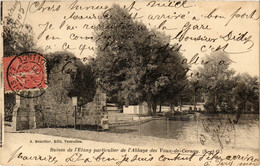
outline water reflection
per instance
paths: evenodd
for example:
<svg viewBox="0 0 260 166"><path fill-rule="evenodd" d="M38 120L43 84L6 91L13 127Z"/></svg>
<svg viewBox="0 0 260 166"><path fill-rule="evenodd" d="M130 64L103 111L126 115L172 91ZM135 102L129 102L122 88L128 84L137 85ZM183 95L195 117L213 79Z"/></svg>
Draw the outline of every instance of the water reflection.
<svg viewBox="0 0 260 166"><path fill-rule="evenodd" d="M124 126L110 128L109 132L122 133L128 133L136 135L149 136L151 136L161 138L167 138L177 139L182 133L183 129L184 129L189 126L193 126L194 125L194 121L188 121L190 122L184 121L169 121L168 124L168 135L167 132L167 121L165 120L154 120L140 125Z"/></svg>

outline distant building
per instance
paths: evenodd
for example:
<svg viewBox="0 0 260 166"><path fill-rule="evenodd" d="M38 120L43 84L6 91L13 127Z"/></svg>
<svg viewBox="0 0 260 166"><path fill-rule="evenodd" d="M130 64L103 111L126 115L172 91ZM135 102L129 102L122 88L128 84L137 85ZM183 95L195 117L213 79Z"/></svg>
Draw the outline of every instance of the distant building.
<svg viewBox="0 0 260 166"><path fill-rule="evenodd" d="M138 105L135 105L123 106L123 113L126 114L133 114L144 115L148 115L148 104L145 102L142 103Z"/></svg>
<svg viewBox="0 0 260 166"><path fill-rule="evenodd" d="M118 104L111 103L107 103L106 107L108 112L111 112L120 113L120 111L121 111L117 105Z"/></svg>

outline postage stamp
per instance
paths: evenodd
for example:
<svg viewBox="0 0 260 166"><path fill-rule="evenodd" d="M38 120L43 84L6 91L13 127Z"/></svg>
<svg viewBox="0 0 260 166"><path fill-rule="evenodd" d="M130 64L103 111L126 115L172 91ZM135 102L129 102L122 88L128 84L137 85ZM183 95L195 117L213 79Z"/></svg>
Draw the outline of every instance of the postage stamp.
<svg viewBox="0 0 260 166"><path fill-rule="evenodd" d="M46 82L45 67L46 60L43 56L37 53L24 53L14 57L4 57L3 59L4 69L4 73L5 79L4 77L5 85L5 92L8 93L13 92L18 95L22 97L30 98L37 97L43 94L44 90L47 86Z"/></svg>

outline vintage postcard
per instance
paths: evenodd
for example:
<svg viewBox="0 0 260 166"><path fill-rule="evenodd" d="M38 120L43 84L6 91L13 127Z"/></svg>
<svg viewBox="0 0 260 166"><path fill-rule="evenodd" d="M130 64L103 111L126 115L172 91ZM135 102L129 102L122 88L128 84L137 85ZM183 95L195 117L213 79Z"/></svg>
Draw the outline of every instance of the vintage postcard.
<svg viewBox="0 0 260 166"><path fill-rule="evenodd" d="M1 35L0 80L1 130L0 165L8 166L19 165L96 165L123 166L128 165L225 166L259 166L259 19L259 1L132 1L16 1L1 1Z"/></svg>

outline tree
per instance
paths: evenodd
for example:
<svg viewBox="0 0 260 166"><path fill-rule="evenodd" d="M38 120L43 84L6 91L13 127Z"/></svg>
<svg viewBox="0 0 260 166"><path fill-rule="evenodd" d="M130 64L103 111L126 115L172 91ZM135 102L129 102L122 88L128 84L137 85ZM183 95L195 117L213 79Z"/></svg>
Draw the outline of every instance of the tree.
<svg viewBox="0 0 260 166"><path fill-rule="evenodd" d="M138 93L138 82L140 79L138 72L140 71L137 66L141 66L142 58L141 54L137 55L140 46L145 43L145 37L148 32L146 27L140 23L134 22L130 15L126 9L122 9L119 5L113 5L109 12L105 12L102 16L105 18L100 19L100 23L96 26L95 31L95 39L97 46L96 52L97 56L93 65L97 79L99 79L106 89L107 95L109 101L116 101L121 104L137 103L139 98L141 97L141 93ZM130 76L135 75L135 78ZM142 48L146 48L143 45Z"/></svg>
<svg viewBox="0 0 260 166"><path fill-rule="evenodd" d="M47 60L47 79L49 84L53 85L49 87L55 87L51 90L56 93L57 103L63 102L64 97L69 96L69 97L76 96L79 98L80 105L82 105L92 101L95 94L95 79L92 70L91 65L87 64L86 65L78 58L73 54L69 52L65 51L59 51L54 53L50 53L45 56ZM59 75L66 75L70 76L70 81L60 80Z"/></svg>
<svg viewBox="0 0 260 166"><path fill-rule="evenodd" d="M75 64L77 68L75 77L72 80L72 87L74 88L70 89L68 96L69 95L70 97L74 96L78 96L79 98L79 105L83 105L89 102L92 102L96 92L96 84L94 75L92 70L92 66L88 64L84 65L82 63L80 60L77 60Z"/></svg>
<svg viewBox="0 0 260 166"><path fill-rule="evenodd" d="M141 69L144 73L140 85L140 89L145 98L148 103L152 105L153 115L155 115L158 103L160 105L163 103L169 103L173 108L173 103L175 98L179 98L187 83L186 73L190 67L181 62L183 58L181 54L178 51L178 45L170 45L169 37L163 33L153 30L152 33L155 34L155 37L150 39L150 43L148 52L141 54L145 56L145 57L142 63L142 69Z"/></svg>
<svg viewBox="0 0 260 166"><path fill-rule="evenodd" d="M202 93L201 89L197 88L200 86L200 76L198 75L199 76L190 77L188 83L189 84L185 87L184 91L184 95L185 99L184 101L189 104L194 106L195 109L196 107L197 102L201 102L203 101L202 98ZM198 73L195 69L193 72L194 73Z"/></svg>
<svg viewBox="0 0 260 166"><path fill-rule="evenodd" d="M22 24L9 17L5 17L4 21L3 32L4 55L4 57L14 56L24 52L30 52L35 51L40 49L36 47L36 42L34 38L34 35L33 30L31 26L27 24Z"/></svg>
<svg viewBox="0 0 260 166"><path fill-rule="evenodd" d="M236 105L239 114L243 112L249 111L253 110L257 112L259 111L259 82L257 76L253 77L246 73L242 73L244 74L238 74L235 78L237 85L233 90L235 102L234 104Z"/></svg>
<svg viewBox="0 0 260 166"><path fill-rule="evenodd" d="M215 113L219 111L219 107L222 111L232 111L233 109L233 105L231 100L230 99L232 95L232 90L235 86L234 82L232 78L235 72L231 69L229 69L229 66L232 62L227 54L223 52L217 51L219 52L213 52L205 57L205 63L204 63L202 68L199 69L202 76L200 80L203 93L205 93L206 97L206 102L205 107L208 111L212 111Z"/></svg>
<svg viewBox="0 0 260 166"><path fill-rule="evenodd" d="M153 106L153 114L155 114L157 104L167 100L175 95L181 90L186 78L185 72L186 66L181 64L181 60L182 56L178 53L176 45L170 45L169 37L154 30L148 30L146 26L142 23L134 21L129 13L126 9L122 9L119 5L113 5L109 12L104 12L103 17L100 21L95 30L95 38L97 46L96 57L93 67L94 67L96 76L102 83L106 89L109 101L119 102L122 105L137 104L145 100L148 104L149 114L152 114L151 109Z"/></svg>

